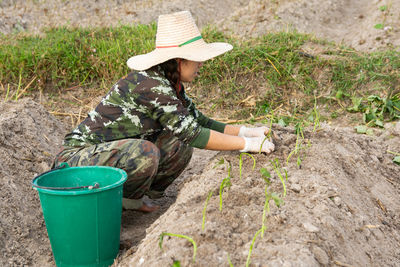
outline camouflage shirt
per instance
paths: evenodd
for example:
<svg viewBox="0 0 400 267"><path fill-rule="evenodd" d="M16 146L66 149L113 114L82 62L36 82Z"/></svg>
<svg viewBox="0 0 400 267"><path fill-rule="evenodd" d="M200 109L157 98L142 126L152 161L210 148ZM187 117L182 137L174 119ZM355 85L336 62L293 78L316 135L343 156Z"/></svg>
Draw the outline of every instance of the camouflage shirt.
<svg viewBox="0 0 400 267"><path fill-rule="evenodd" d="M158 71L150 70L138 72L134 71L118 81L111 89L94 110L90 111L87 118L75 129L64 138L64 146L79 147L127 138L135 138L155 141L158 135L163 131L168 130L181 141L192 146L204 148L208 141L210 133L208 127L223 132L224 124L211 120L198 111L190 98L181 89L181 97L184 101L179 100L175 91L168 80L162 74L160 68Z"/></svg>

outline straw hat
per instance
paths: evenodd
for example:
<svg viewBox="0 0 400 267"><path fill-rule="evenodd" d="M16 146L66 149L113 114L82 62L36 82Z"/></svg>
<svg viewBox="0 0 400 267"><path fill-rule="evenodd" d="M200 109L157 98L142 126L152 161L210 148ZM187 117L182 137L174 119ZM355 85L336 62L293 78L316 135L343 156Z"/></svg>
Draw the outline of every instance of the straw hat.
<svg viewBox="0 0 400 267"><path fill-rule="evenodd" d="M128 59L127 63L129 68L137 70L145 70L151 67L174 58L181 58L193 61L202 62L222 54L232 49L232 45L225 43L206 43L203 39L199 30L196 25L194 20L189 11L183 11L166 15L160 15L158 19L158 24L156 38L156 49L149 53L141 55L134 56Z"/></svg>

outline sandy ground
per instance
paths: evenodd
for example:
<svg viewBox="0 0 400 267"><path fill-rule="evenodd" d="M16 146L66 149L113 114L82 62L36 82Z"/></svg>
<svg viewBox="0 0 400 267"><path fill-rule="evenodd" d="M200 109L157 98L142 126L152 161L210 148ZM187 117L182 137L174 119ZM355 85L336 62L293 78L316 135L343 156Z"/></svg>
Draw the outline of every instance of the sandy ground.
<svg viewBox="0 0 400 267"><path fill-rule="evenodd" d="M312 145L305 150L300 168L296 162L296 158L292 158L286 168L288 174L286 198L282 196L283 188L277 174L273 176L269 192L280 193L284 203L279 209L270 201L271 211L266 217L266 230L262 239L259 235L256 240L251 258L252 266L400 266L400 227L399 220L400 202L398 195L400 191L399 166L392 164L392 157L386 150L400 148L399 123L390 125L386 132L380 132L374 137L355 134L353 129L331 127L324 124L317 133L307 132L305 137ZM218 153L206 167L202 173L185 182L178 195L176 202L146 230L146 238L142 240L135 254L123 256L118 266L171 266L174 260L179 260L183 266L228 266L228 256L234 266L244 266L253 237L262 225L263 208L265 203L265 183L259 172L259 168L267 168L273 173L270 161L277 159L284 166L288 155L295 145L296 139L292 129L273 127L280 138L276 140L277 150L270 155L254 155L257 163L256 168L252 171L252 160L246 157L244 163L243 176L240 180L238 153L234 152ZM232 186L223 193L223 209L219 210L219 187L223 178L227 177L227 167L214 168L221 157L232 163ZM192 237L198 245L196 262L192 263L193 248L189 242L178 238L166 238L162 251L158 246L159 235L163 232L182 234ZM207 196L210 191L214 193L208 204L206 212L205 229L202 230L202 213Z"/></svg>
<svg viewBox="0 0 400 267"><path fill-rule="evenodd" d="M317 133L307 130L305 138L311 143L302 152L301 168L296 163L296 156L292 157L286 167L286 159L295 146L296 136L292 129L275 126L277 150L271 155L254 155L257 162L255 170L251 169L251 160L246 157L242 180L238 174L238 152L220 153L196 150L190 165L159 201L161 211L151 214L123 211L120 253L114 266L170 266L175 258L185 266L228 266L228 256L234 266L244 266L253 236L261 226L264 203L264 182L259 172L260 167L271 168L271 160L278 159L288 172L287 193L279 209L270 201L271 209L266 218L266 230L263 237L257 237L251 258L252 266L400 266L400 199L400 167L392 162L393 155L386 151L400 151L400 123L391 123L383 130L376 130L374 136L357 135L352 128L323 125ZM368 1L364 0L342 1L234 1L230 0L212 1L60 1L22 1L2 0L0 4L0 31L4 33L15 31L41 32L44 27L60 25L81 26L99 26L141 22L146 23L156 18L158 14L185 9L191 10L201 26L213 21L222 29L245 37L274 30L292 28L349 45L361 50L372 50L398 44L400 1ZM37 194L30 186L31 178L48 169L51 161L69 128L49 114L40 104L27 98L16 102L0 103L0 244L0 266L54 266L51 252ZM225 166L214 167L221 158L232 163L232 186L223 193L223 210L219 211L219 184L228 174ZM193 237L198 246L196 262L192 263L192 247L189 242L176 238L165 238L163 251L158 246L158 236L164 231ZM201 231L203 204L211 190L213 194L206 211L205 230ZM282 186L275 174L268 190L282 194ZM384 21L387 28L379 30L373 26ZM378 7L387 5L389 10L380 11Z"/></svg>

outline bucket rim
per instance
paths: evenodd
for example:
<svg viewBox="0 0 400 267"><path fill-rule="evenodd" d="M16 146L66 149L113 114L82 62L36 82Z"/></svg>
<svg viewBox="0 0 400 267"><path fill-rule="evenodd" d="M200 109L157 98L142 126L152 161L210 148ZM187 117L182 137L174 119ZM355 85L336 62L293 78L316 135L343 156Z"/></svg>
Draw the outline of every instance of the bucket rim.
<svg viewBox="0 0 400 267"><path fill-rule="evenodd" d="M32 187L39 192L42 193L54 195L61 195L65 196L70 195L79 195L92 194L97 193L115 188L121 186L127 179L127 173L123 170L119 168L108 166L83 166L69 167L67 164L65 168L55 169L48 172L42 174L35 178L32 182ZM120 179L112 184L103 187L83 190L62 190L56 189L42 188L38 187L38 182L41 178L45 177L51 173L53 175L54 173L68 171L72 171L79 168L79 169L83 168L88 169L92 168L99 169L107 169L112 170L121 174Z"/></svg>

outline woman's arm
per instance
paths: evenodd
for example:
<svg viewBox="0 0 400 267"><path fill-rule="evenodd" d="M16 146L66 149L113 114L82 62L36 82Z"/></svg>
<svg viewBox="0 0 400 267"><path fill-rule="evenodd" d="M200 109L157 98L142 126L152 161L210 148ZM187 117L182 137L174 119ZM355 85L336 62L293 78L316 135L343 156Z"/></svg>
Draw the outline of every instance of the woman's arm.
<svg viewBox="0 0 400 267"><path fill-rule="evenodd" d="M224 134L236 136L238 136L241 126L236 126L227 124L224 129Z"/></svg>
<svg viewBox="0 0 400 267"><path fill-rule="evenodd" d="M243 150L245 146L245 139L241 137L236 136L227 134L223 134L213 130L210 130L210 136L207 144L205 148L205 149L212 150Z"/></svg>
<svg viewBox="0 0 400 267"><path fill-rule="evenodd" d="M210 135L205 149L222 151L223 150L238 150L242 152L260 152L269 153L274 151L275 147L273 143L265 139L265 137L241 137L232 135L224 134L218 132L210 129Z"/></svg>

